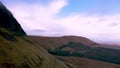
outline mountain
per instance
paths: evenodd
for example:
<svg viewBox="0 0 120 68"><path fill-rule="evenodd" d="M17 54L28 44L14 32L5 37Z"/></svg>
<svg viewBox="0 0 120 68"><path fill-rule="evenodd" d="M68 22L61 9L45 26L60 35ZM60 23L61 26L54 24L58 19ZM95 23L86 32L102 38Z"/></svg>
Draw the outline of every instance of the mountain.
<svg viewBox="0 0 120 68"><path fill-rule="evenodd" d="M70 68L68 67L69 63L65 63L60 60L56 59L40 46L33 44L28 38L26 34L12 14L1 2L0 5L0 68Z"/></svg>
<svg viewBox="0 0 120 68"><path fill-rule="evenodd" d="M9 10L7 10L7 9L1 2L0 5L0 27L2 27L12 32L16 35L21 35L22 36L27 34L23 31L23 30L20 25L17 21L13 16Z"/></svg>
<svg viewBox="0 0 120 68"><path fill-rule="evenodd" d="M119 50L109 49L110 48L99 47L100 44L96 43L95 42L83 37L70 36L56 37L46 37L30 36L28 37L18 22L14 17L10 11L1 3L0 4L0 68L120 68L119 61ZM107 61L105 60L103 59L107 59ZM117 62L116 60L117 58ZM50 53L52 54L49 54ZM101 61L98 61L99 60ZM111 61L112 60L114 61ZM109 63L110 62L112 63Z"/></svg>
<svg viewBox="0 0 120 68"><path fill-rule="evenodd" d="M95 42L83 37L71 36L55 37L51 37L35 36L29 36L29 40L30 38L32 42L37 45L41 46L45 49L50 53L55 56L57 56L57 58L62 60L63 61L70 63L74 65L78 68L81 66L81 68L119 68L120 67L119 63L120 65L120 51L119 49L115 49L110 47L110 48L103 45ZM95 67L97 66L99 65L99 67ZM88 65L89 67L85 66ZM109 64L109 67L108 66Z"/></svg>
<svg viewBox="0 0 120 68"><path fill-rule="evenodd" d="M50 49L54 50L59 47L70 42L81 43L82 43L88 46L96 47L97 43L95 43L95 42L83 37L71 36L55 37L50 37L36 36L29 36L30 40L31 38L33 42L41 45L42 47L46 49L50 48ZM40 43L43 42L45 43Z"/></svg>

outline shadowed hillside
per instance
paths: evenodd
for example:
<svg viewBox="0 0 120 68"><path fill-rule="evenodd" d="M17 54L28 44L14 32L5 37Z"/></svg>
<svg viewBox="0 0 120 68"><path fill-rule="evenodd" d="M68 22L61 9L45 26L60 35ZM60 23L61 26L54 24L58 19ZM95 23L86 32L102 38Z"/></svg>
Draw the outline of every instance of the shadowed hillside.
<svg viewBox="0 0 120 68"><path fill-rule="evenodd" d="M116 68L120 68L120 65L116 64L108 63L100 61L90 60L85 58L81 58L81 56L84 57L82 56L92 59L98 57L96 60L100 58L98 56L103 57L104 57L102 53L102 56L101 56L100 50L104 49L103 48L99 49L95 49L98 48L98 44L90 40L83 37L79 37L69 36L71 37L66 36L58 38L58 37L28 37L21 27L19 23L17 21L13 16L9 10L1 3L0 4L0 68L74 68L72 67L81 68ZM57 55L55 59L52 55L51 55L49 53L56 55L56 54L61 55L64 57L58 56ZM109 50L105 49L106 50L108 50L104 53L107 55L107 52L109 55ZM120 53L116 52L116 54L113 54L115 58L117 56L115 55ZM111 51L114 53L114 50ZM103 52L101 51L103 53L105 52L103 51ZM120 58L118 57L117 57L118 59ZM99 66L99 67L96 66L100 65ZM43 48L40 47L42 46ZM66 57L63 56L65 55ZM88 65L89 67L86 66ZM43 49L44 48L46 49ZM97 53L99 54L96 54Z"/></svg>
<svg viewBox="0 0 120 68"><path fill-rule="evenodd" d="M109 48L105 46L105 47L102 45L94 42L88 39L83 37L71 36L55 37L49 37L33 36L29 36L29 37L33 42L33 43L43 47L44 48L50 53L56 56L60 59L66 62L68 62L74 65L78 68L79 68L80 65L83 68L117 68L117 67L119 68L120 67L119 63L120 65L120 50L117 49L117 50L113 48L114 49L110 48ZM99 67L95 67L97 66L99 65ZM89 67L85 66L88 65ZM76 62L73 62L74 61ZM110 66L107 66L108 65Z"/></svg>
<svg viewBox="0 0 120 68"><path fill-rule="evenodd" d="M10 12L1 2L0 4L0 68L69 68L67 64L65 64L61 61L56 59L48 53L44 49L37 45L35 45L30 41L28 39L25 32L23 30L20 25Z"/></svg>
<svg viewBox="0 0 120 68"><path fill-rule="evenodd" d="M88 59L86 58L74 57L60 56L56 56L56 58L57 58L64 61L65 62L71 63L72 64L77 68L120 68L120 65L116 64L109 63L95 60Z"/></svg>
<svg viewBox="0 0 120 68"><path fill-rule="evenodd" d="M7 9L1 2L0 5L0 27L2 27L12 32L17 35L26 35L26 34L23 30L20 25L17 21L13 16L9 10L7 10Z"/></svg>

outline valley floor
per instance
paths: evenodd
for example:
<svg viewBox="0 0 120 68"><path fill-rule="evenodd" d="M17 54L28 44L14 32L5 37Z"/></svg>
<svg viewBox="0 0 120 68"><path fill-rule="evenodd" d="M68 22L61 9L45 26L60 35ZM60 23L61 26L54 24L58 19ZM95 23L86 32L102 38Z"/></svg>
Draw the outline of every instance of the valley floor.
<svg viewBox="0 0 120 68"><path fill-rule="evenodd" d="M120 68L120 65L106 62L93 60L85 58L75 57L70 57L66 56L68 57L64 56L55 56L56 58L68 63L72 64L75 66L73 67L80 68Z"/></svg>

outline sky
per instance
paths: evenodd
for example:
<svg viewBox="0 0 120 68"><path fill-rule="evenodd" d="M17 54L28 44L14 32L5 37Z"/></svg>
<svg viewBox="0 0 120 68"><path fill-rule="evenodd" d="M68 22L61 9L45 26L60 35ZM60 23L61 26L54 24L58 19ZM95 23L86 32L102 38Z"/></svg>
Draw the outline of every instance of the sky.
<svg viewBox="0 0 120 68"><path fill-rule="evenodd" d="M120 0L1 0L6 6L13 14L19 22L27 34L30 35L49 36L67 36L69 35L82 36L86 37L94 41L104 43L110 42L115 43L117 42L118 44L120 41Z"/></svg>

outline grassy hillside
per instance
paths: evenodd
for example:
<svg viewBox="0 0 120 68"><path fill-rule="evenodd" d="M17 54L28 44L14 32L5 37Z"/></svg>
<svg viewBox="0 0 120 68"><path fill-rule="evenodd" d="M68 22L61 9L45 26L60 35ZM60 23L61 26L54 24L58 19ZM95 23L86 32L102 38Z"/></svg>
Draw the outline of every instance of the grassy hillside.
<svg viewBox="0 0 120 68"><path fill-rule="evenodd" d="M77 68L120 68L120 65L116 64L109 63L95 60L93 60L85 58L74 57L60 56L56 56L56 58L57 58L64 61L64 62L68 62L72 64Z"/></svg>
<svg viewBox="0 0 120 68"><path fill-rule="evenodd" d="M45 50L39 46L34 44L28 39L26 34L23 30L20 25L8 9L1 3L0 4L0 68L69 68L68 65L59 60L58 60L52 56Z"/></svg>
<svg viewBox="0 0 120 68"><path fill-rule="evenodd" d="M12 67L14 68L15 65L15 68L68 68L64 63L56 59L50 55L43 49L39 46L37 45L33 45L33 43L28 40L26 36L22 37L17 36L13 36L10 32L6 30L6 32L5 32L5 28L4 31L4 32L1 30L0 29L0 33L5 33L7 34L1 35L0 36L0 68L8 67L6 68ZM10 36L8 37L10 38L5 38L5 36ZM14 40L11 39L15 38L14 39Z"/></svg>
<svg viewBox="0 0 120 68"><path fill-rule="evenodd" d="M49 37L35 36L29 36L29 37L34 43L41 44L39 45L46 49L49 49L47 48L54 50L57 48L59 48L61 46L70 42L82 43L89 46L96 47L96 44L98 44L88 39L83 37L71 36L55 37ZM45 43L40 43L43 42Z"/></svg>
<svg viewBox="0 0 120 68"><path fill-rule="evenodd" d="M0 4L0 68L73 68L75 64L75 66L78 68L86 68L83 66L87 66L87 61L89 62L91 66L90 67L88 63L89 68L94 68L94 65L97 66L99 63L101 68L107 68L106 64L107 65L109 65L108 68L119 68L120 66L116 64L112 64L108 63L100 62L92 60L84 59L85 58L81 58L80 59L81 53L85 52L86 54L88 53L88 55L91 59L91 54L93 58L97 57L93 52L92 53L91 49L95 48L99 48L96 45L98 44L86 38L82 37L77 37L71 36L69 37L65 36L60 38L56 37L51 38L45 37L38 37L36 38L32 37L28 38L28 37L24 31L21 27L20 25L11 13L1 2ZM55 53L59 54L57 55L69 54L67 57L68 57L68 58L63 57L59 57L61 56L55 58L47 52ZM75 58L73 57L69 59L69 58L69 55L76 56L80 57L79 58ZM90 48L90 50L91 51L87 52L82 50L89 49ZM70 48L72 50L74 51L69 51ZM83 43L81 44L79 46L79 43ZM79 63L77 66L76 63ZM48 51L48 52L46 51L47 49ZM43 48L40 47L42 46ZM66 49L67 47L68 49ZM80 51L84 51L82 52ZM93 56L95 55L95 57ZM73 63L74 65L72 65ZM46 49L43 49L44 48ZM74 52L76 53L73 53ZM115 55L116 57L116 54ZM59 59L56 59L57 58ZM76 61L78 62L75 62Z"/></svg>
<svg viewBox="0 0 120 68"><path fill-rule="evenodd" d="M113 64L114 65L120 66L119 63L120 65L120 57L119 59L120 55L120 50L113 49L107 48L102 47L104 46L98 46L101 44L98 44L88 39L81 37L76 37L72 36L71 38L71 36L63 37L41 37L33 36L29 36L29 37L34 43L35 44L36 44L43 47L44 48L50 53L54 55L61 56L65 56L61 58L65 61L66 61L70 62L71 64L72 60L71 60L72 59L75 59L73 60L74 61L76 61L80 63L78 64L82 64L83 62L79 62L81 61L82 60L77 60L80 59L82 59L83 58L87 60L85 61L84 61L85 63L89 61L91 64L92 65L88 64L91 66L92 66L100 64L100 67L103 68L108 68L103 65L108 65L112 67L113 68L117 68L111 65ZM72 58L70 59L68 61L67 58L67 57L71 57ZM79 58L77 59L76 59L73 58L75 57ZM78 65L80 66L84 66L84 64L83 65ZM97 64L92 64L93 62ZM74 63L74 62L72 64L76 65ZM66 59L63 58L66 57Z"/></svg>

